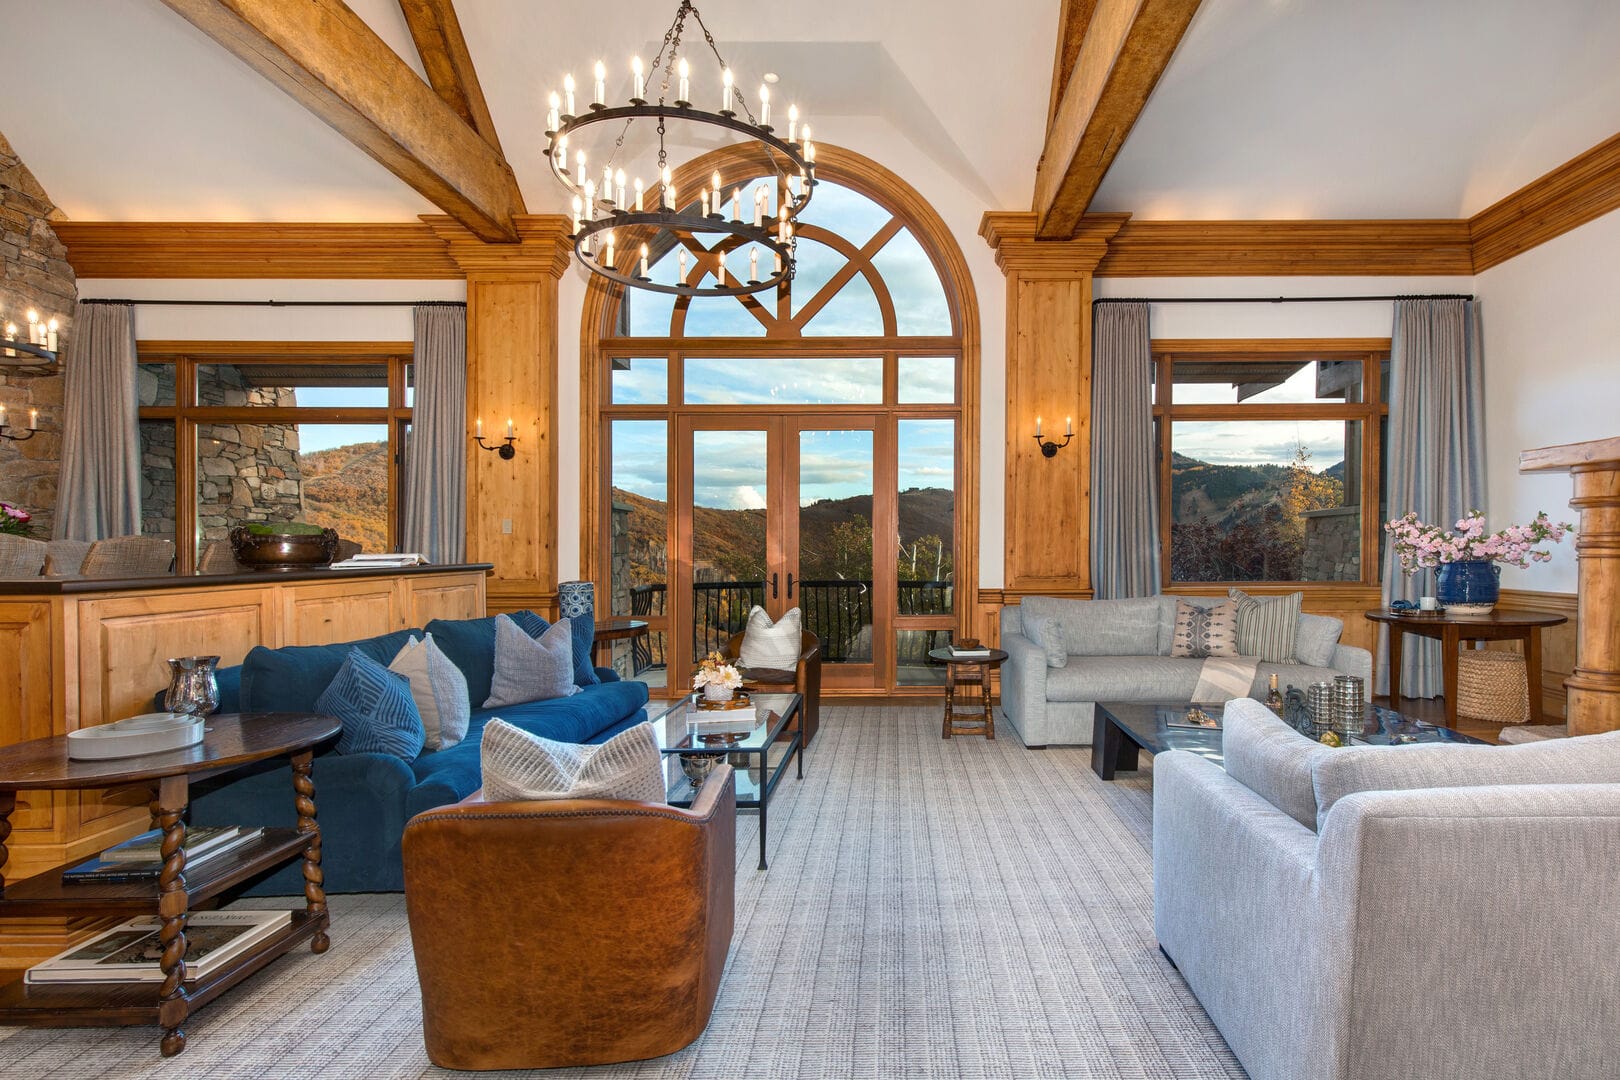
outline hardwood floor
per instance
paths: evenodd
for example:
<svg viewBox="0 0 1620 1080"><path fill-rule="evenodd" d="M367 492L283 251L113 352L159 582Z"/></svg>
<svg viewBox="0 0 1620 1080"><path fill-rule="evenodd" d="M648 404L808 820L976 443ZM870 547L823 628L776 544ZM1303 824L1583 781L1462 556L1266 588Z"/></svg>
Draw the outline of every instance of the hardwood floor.
<svg viewBox="0 0 1620 1080"><path fill-rule="evenodd" d="M1442 725L1446 724L1444 700L1440 698L1430 699L1403 699L1398 710L1404 714L1426 722ZM1454 729L1465 734L1494 743L1498 742L1501 730L1508 725L1460 717ZM1373 698L1374 703L1381 706L1390 707L1390 701L1386 694ZM1562 718L1548 717L1547 723L1560 723Z"/></svg>

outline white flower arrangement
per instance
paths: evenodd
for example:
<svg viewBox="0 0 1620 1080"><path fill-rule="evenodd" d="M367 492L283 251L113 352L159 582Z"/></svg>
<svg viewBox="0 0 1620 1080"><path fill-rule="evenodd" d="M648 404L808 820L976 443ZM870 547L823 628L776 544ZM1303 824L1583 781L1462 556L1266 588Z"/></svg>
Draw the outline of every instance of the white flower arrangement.
<svg viewBox="0 0 1620 1080"><path fill-rule="evenodd" d="M703 690L708 698L730 696L726 691L732 691L742 686L743 679L737 668L726 660L724 656L718 652L712 652L702 660L692 680L693 690ZM716 688L711 692L710 687Z"/></svg>

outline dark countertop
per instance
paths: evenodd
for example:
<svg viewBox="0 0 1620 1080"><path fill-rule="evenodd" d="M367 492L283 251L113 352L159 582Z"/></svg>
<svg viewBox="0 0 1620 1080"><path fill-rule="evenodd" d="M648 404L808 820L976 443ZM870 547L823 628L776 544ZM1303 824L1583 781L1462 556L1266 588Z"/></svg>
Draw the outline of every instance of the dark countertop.
<svg viewBox="0 0 1620 1080"><path fill-rule="evenodd" d="M426 575L474 571L490 572L494 566L488 563L476 563L366 569L334 569L321 567L292 571L245 572L221 574L169 575L140 578L39 577L0 579L0 596L51 596L90 593L122 592L215 587L234 585L259 585L306 581L340 580L403 575Z"/></svg>

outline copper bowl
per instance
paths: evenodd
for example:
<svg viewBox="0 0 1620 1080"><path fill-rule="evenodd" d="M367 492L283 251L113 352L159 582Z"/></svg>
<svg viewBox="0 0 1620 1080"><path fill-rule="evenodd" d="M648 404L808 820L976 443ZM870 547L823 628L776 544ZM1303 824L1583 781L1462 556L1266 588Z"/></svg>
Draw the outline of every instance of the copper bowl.
<svg viewBox="0 0 1620 1080"><path fill-rule="evenodd" d="M231 529L230 538L235 559L246 569L258 571L290 571L329 565L336 555L339 539L335 530L328 528L317 534L281 534L253 535L243 525Z"/></svg>

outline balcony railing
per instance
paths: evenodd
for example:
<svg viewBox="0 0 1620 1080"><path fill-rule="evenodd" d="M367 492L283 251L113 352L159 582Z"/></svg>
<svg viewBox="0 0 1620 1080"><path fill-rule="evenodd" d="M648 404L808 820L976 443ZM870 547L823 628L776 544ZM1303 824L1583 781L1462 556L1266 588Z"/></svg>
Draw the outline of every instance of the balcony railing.
<svg viewBox="0 0 1620 1080"><path fill-rule="evenodd" d="M872 659L872 585L871 581L834 579L801 581L796 588L805 626L822 641L824 663L869 663ZM723 648L732 635L742 630L752 608L765 602L766 584L763 580L703 581L693 584L693 651L699 657ZM953 613L954 592L952 582L902 581L898 583L898 614L905 616L947 616ZM666 614L667 586L662 583L631 587L631 614L639 618ZM634 672L665 665L663 642L649 637L633 642ZM925 663L928 643L935 635L901 635L899 664L905 665Z"/></svg>

